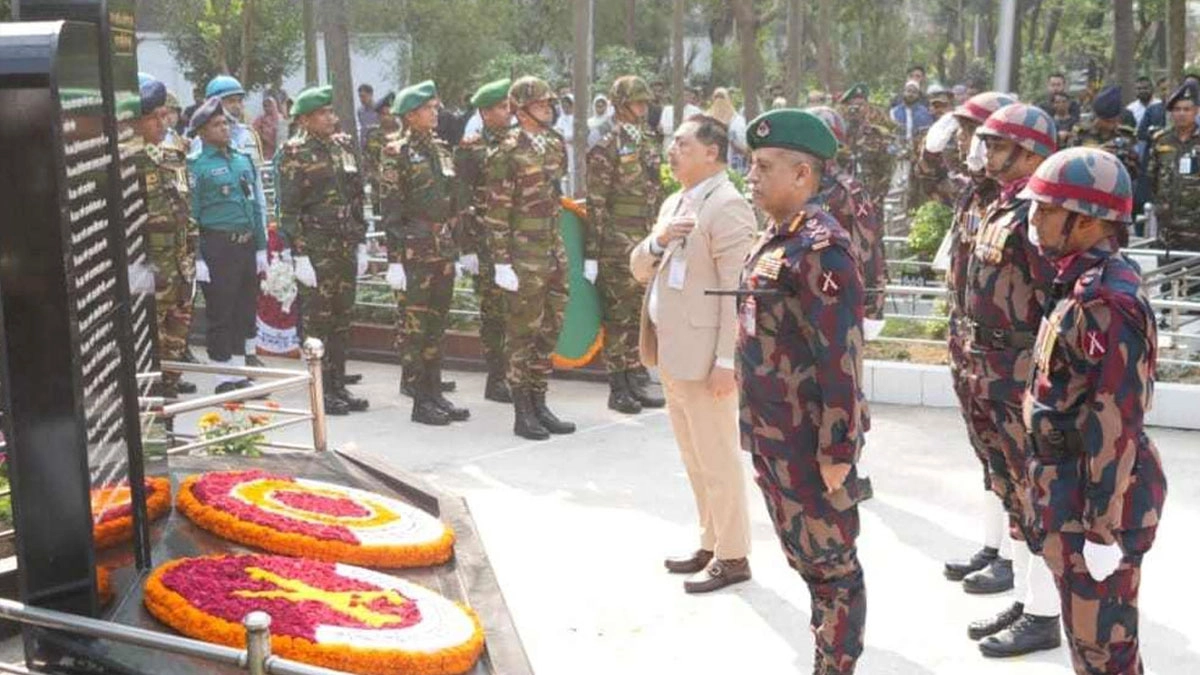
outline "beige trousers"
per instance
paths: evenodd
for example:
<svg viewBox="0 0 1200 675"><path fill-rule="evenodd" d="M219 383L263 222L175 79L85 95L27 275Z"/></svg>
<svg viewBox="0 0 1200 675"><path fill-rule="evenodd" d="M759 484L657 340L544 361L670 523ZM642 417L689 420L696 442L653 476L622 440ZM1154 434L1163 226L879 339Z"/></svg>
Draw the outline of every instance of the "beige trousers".
<svg viewBox="0 0 1200 675"><path fill-rule="evenodd" d="M704 550L713 551L718 559L739 559L747 556L750 548L749 520L743 467L738 436L738 398L736 393L717 400L708 392L705 381L675 380L660 371L670 420L694 494L700 523L700 545Z"/></svg>

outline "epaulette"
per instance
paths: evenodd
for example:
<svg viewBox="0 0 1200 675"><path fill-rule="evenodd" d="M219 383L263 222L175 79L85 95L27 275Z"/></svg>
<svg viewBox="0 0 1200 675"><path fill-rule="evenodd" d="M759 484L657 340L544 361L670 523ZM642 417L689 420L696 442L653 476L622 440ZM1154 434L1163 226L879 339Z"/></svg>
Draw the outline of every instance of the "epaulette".
<svg viewBox="0 0 1200 675"><path fill-rule="evenodd" d="M1075 296L1082 305L1086 306L1094 303L1102 298L1104 269L1107 264L1102 264L1085 271L1078 279L1075 286Z"/></svg>

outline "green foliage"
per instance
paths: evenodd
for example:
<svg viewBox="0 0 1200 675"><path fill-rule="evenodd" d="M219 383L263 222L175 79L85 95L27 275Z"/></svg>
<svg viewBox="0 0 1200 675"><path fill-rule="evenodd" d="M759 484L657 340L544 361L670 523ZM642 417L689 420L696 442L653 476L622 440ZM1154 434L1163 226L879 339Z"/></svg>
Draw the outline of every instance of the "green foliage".
<svg viewBox="0 0 1200 675"><path fill-rule="evenodd" d="M649 59L641 56L628 47L613 45L602 49L597 53L595 70L596 76L595 91L607 93L616 78L626 75L638 75L649 81L653 78L654 72Z"/></svg>
<svg viewBox="0 0 1200 675"><path fill-rule="evenodd" d="M916 210L911 220L910 231L908 237L908 246L910 251L917 255L919 259L927 261L932 259L950 227L953 217L953 209L937 201L929 201Z"/></svg>
<svg viewBox="0 0 1200 675"><path fill-rule="evenodd" d="M504 53L492 58L480 69L472 80L472 86L476 87L488 82L504 78L517 78L525 76L535 76L552 82L552 74L545 59L537 55L510 53Z"/></svg>
<svg viewBox="0 0 1200 675"><path fill-rule="evenodd" d="M203 3L192 0L162 0L159 9L165 20L165 35L169 50L192 82L204 83L217 74L239 74L244 56L241 45L243 0L209 0ZM258 0L254 5L254 35L250 57L249 78L241 84L248 89L262 88L284 78L302 64L302 18L293 0Z"/></svg>
<svg viewBox="0 0 1200 675"><path fill-rule="evenodd" d="M668 163L664 163L660 165L660 183L663 188L665 194L671 194L680 190L682 186L675 178ZM746 194L747 185L745 177L733 169L728 167L727 172L727 176L741 194Z"/></svg>

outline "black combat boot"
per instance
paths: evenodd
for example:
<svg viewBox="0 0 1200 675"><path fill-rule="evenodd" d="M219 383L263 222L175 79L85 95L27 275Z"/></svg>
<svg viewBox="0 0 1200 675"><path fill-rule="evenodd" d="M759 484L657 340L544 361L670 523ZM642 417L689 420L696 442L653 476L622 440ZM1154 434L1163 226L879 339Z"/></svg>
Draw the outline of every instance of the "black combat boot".
<svg viewBox="0 0 1200 675"><path fill-rule="evenodd" d="M1007 628L1023 615L1024 603L1016 602L994 616L972 622L968 626L968 636L971 640L976 641L999 632Z"/></svg>
<svg viewBox="0 0 1200 675"><path fill-rule="evenodd" d="M963 590L970 594L992 594L1004 592L1010 590L1014 587L1014 580L1012 560L998 557L984 568L978 571L965 576L962 582Z"/></svg>
<svg viewBox="0 0 1200 675"><path fill-rule="evenodd" d="M1055 649L1061 645L1060 621L1058 616L1046 617L1023 614L1007 628L980 641L979 646L981 652L985 657L1002 658L1020 656L1040 651Z"/></svg>
<svg viewBox="0 0 1200 675"><path fill-rule="evenodd" d="M402 372L400 391L401 394L408 397L414 397L416 388L416 384L408 374L408 370L406 367ZM456 391L456 382L452 381L441 381L440 386L440 392L452 392Z"/></svg>
<svg viewBox="0 0 1200 675"><path fill-rule="evenodd" d="M369 401L363 398L356 397L345 388L345 362L342 358L335 367L335 383L334 392L337 397L345 401L352 412L359 412L366 411L369 407Z"/></svg>
<svg viewBox="0 0 1200 675"><path fill-rule="evenodd" d="M361 383L363 376L360 372L357 374L346 374L344 377L344 383L347 385L355 385Z"/></svg>
<svg viewBox="0 0 1200 675"><path fill-rule="evenodd" d="M576 432L576 424L559 419L546 405L546 391L531 391L530 395L532 400L535 415L547 431L553 434L570 434Z"/></svg>
<svg viewBox="0 0 1200 675"><path fill-rule="evenodd" d="M515 435L531 440L545 440L550 438L550 433L542 424L535 413L530 392L527 388L517 388L511 390L515 414L514 431Z"/></svg>
<svg viewBox="0 0 1200 675"><path fill-rule="evenodd" d="M176 391L181 394L193 394L197 392L197 386L195 383L181 379L175 382L175 387Z"/></svg>
<svg viewBox="0 0 1200 675"><path fill-rule="evenodd" d="M426 368L428 382L427 389L431 398L449 417L453 421L466 421L470 416L470 410L457 407L443 395L442 388L438 385L442 382L440 365L429 364Z"/></svg>
<svg viewBox="0 0 1200 675"><path fill-rule="evenodd" d="M449 414L438 405L431 394L431 390L428 384L430 380L425 377L421 377L414 384L413 408L412 409L411 420L418 423L434 426L448 426L451 421Z"/></svg>
<svg viewBox="0 0 1200 675"><path fill-rule="evenodd" d="M609 374L610 384L610 393L608 399L608 409L627 414L636 414L642 412L642 405L631 392L627 372L615 372Z"/></svg>
<svg viewBox="0 0 1200 675"><path fill-rule="evenodd" d="M664 407L666 403L665 398L657 391L657 386L651 381L648 371L641 369L633 369L625 372L630 392L643 408L655 409Z"/></svg>
<svg viewBox="0 0 1200 675"><path fill-rule="evenodd" d="M951 581L962 581L965 576L983 569L999 557L998 549L990 547L984 547L966 560L958 560L946 562L944 569L944 576Z"/></svg>
<svg viewBox="0 0 1200 675"><path fill-rule="evenodd" d="M268 366L255 354L247 354L245 357L246 366L253 368L264 368Z"/></svg>
<svg viewBox="0 0 1200 675"><path fill-rule="evenodd" d="M322 382L324 406L326 415L348 415L350 412L350 404L337 395L335 382L337 378L336 371L327 364L323 369Z"/></svg>
<svg viewBox="0 0 1200 675"><path fill-rule="evenodd" d="M512 403L513 399L507 383L505 370L502 366L494 365L489 365L489 367L485 389L485 399L502 403Z"/></svg>

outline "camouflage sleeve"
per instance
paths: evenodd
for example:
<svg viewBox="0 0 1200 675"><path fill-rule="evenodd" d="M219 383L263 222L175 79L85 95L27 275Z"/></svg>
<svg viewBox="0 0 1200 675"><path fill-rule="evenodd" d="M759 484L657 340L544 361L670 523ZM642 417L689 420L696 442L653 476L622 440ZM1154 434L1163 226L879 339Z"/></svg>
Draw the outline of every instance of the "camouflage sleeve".
<svg viewBox="0 0 1200 675"><path fill-rule="evenodd" d="M821 251L811 251L801 259L795 271L797 292L810 328L808 339L816 361L816 381L821 392L817 457L821 465L854 463L861 445L862 399L860 395L863 338L862 329L864 295L862 282L853 256L840 246L829 246Z"/></svg>
<svg viewBox="0 0 1200 675"><path fill-rule="evenodd" d="M276 155L277 188L278 192L277 196L280 230L285 236L295 256L306 255L305 250L306 245L303 227L302 213L304 196L303 181L303 167L295 150L286 146Z"/></svg>
<svg viewBox="0 0 1200 675"><path fill-rule="evenodd" d="M485 177L486 203L484 219L484 227L488 232L492 257L496 264L511 264L510 242L513 230L512 221L516 184L510 164L508 152L502 148L490 150L485 163Z"/></svg>
<svg viewBox="0 0 1200 675"><path fill-rule="evenodd" d="M391 263L402 262L405 242L402 226L403 197L405 184L402 160L399 151L390 144L381 152L378 173L379 200L389 259Z"/></svg>
<svg viewBox="0 0 1200 675"><path fill-rule="evenodd" d="M481 231L474 207L476 188L482 179L480 165L477 155L477 149L469 145L461 144L454 149L453 158L458 181L455 187L456 211L459 215L460 221L456 238L460 250L465 253L478 253L480 249L479 243Z"/></svg>
<svg viewBox="0 0 1200 675"><path fill-rule="evenodd" d="M1078 363L1087 365L1089 382L1087 398L1079 407L1082 416L1079 421L1086 461L1083 520L1087 538L1099 543L1113 543L1121 525L1126 492L1134 479L1134 467L1143 431L1144 417L1152 388L1155 356L1143 327L1149 320L1138 306L1122 307L1110 301L1094 303L1083 308L1071 349L1077 352Z"/></svg>
<svg viewBox="0 0 1200 675"><path fill-rule="evenodd" d="M592 147L587 154L587 206L588 216L585 230L584 257L590 259L598 259L605 231L609 225L609 199L614 183L614 162L607 139Z"/></svg>
<svg viewBox="0 0 1200 675"><path fill-rule="evenodd" d="M876 320L882 320L884 316L887 280L887 272L884 245L884 234L882 220L877 210L867 197L861 193L855 195L851 206L855 209L863 245L861 266L865 297L865 317Z"/></svg>

